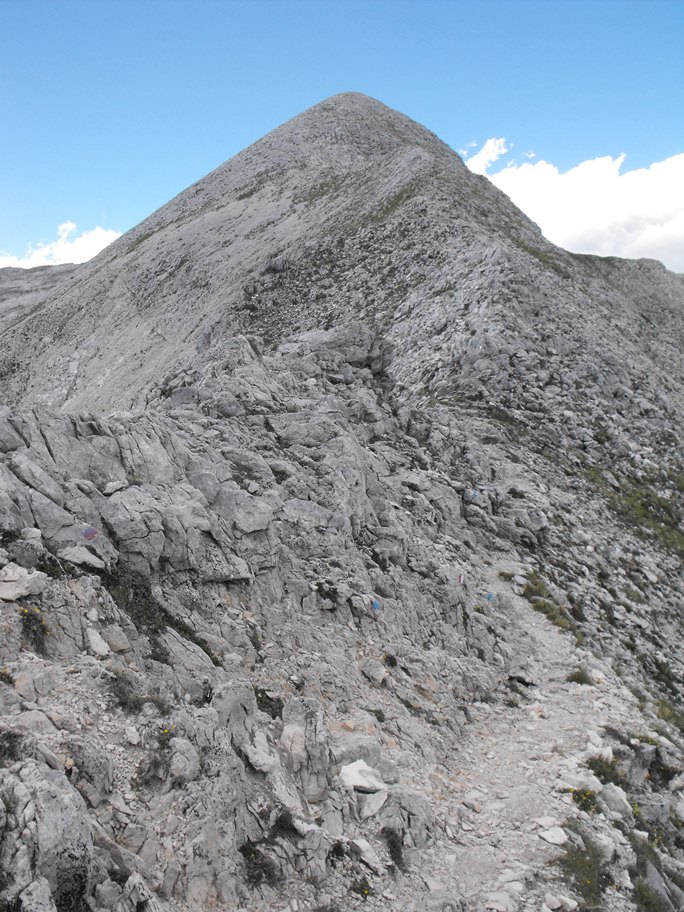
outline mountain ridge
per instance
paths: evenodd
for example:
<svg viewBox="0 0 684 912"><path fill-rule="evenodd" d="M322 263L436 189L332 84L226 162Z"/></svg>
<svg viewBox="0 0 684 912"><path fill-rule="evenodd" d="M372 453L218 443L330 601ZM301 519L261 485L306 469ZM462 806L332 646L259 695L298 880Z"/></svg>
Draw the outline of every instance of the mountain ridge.
<svg viewBox="0 0 684 912"><path fill-rule="evenodd" d="M684 279L656 264L574 255L556 248L487 179L473 175L435 135L366 96L351 93L329 99L290 121L188 189L83 266L21 277L0 272L0 384L0 904L24 912L163 912L378 909L402 912L543 912L602 907L617 912L684 908L684 639L684 455Z"/></svg>

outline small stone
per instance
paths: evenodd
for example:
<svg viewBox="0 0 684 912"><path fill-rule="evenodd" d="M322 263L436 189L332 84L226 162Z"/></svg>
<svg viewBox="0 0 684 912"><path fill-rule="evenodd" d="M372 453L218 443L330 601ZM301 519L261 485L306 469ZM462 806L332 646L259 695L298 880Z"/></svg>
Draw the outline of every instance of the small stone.
<svg viewBox="0 0 684 912"><path fill-rule="evenodd" d="M104 569L105 565L103 561L83 546L74 546L59 550L57 557L61 560L63 560L73 564L91 567L95 569Z"/></svg>
<svg viewBox="0 0 684 912"><path fill-rule="evenodd" d="M367 794L359 792L357 798L357 802L359 810L359 815L361 819L366 819L376 814L381 809L388 797L388 793L385 789L373 793Z"/></svg>
<svg viewBox="0 0 684 912"><path fill-rule="evenodd" d="M602 789L600 795L600 800L612 811L618 814L623 818L629 820L633 819L633 812L625 793L621 787L609 782Z"/></svg>
<svg viewBox="0 0 684 912"><path fill-rule="evenodd" d="M353 763L343 766L340 770L340 776L346 787L353 790L361 792L377 792L385 789L385 784L377 771L371 767L363 760L358 760Z"/></svg>
<svg viewBox="0 0 684 912"><path fill-rule="evenodd" d="M544 816L539 818L534 818L534 822L544 829L548 829L554 827L558 825L558 820L554 817L548 816Z"/></svg>
<svg viewBox="0 0 684 912"><path fill-rule="evenodd" d="M103 495L109 496L122 490L127 487L127 483L124 481L112 481L105 485L102 491Z"/></svg>
<svg viewBox="0 0 684 912"><path fill-rule="evenodd" d="M351 841L350 844L351 849L360 857L361 861L377 873L382 873L383 867L377 854L367 840L359 838Z"/></svg>
<svg viewBox="0 0 684 912"><path fill-rule="evenodd" d="M558 894L558 899L561 904L561 908L567 912L576 912L579 906L578 902L562 894Z"/></svg>
<svg viewBox="0 0 684 912"><path fill-rule="evenodd" d="M95 628L89 627L86 630L89 648L92 654L100 657L104 657L110 655L110 647L105 641Z"/></svg>
<svg viewBox="0 0 684 912"><path fill-rule="evenodd" d="M0 600L12 602L28 595L40 594L47 586L48 578L45 573L34 570L28 570L11 562L0 569Z"/></svg>
<svg viewBox="0 0 684 912"><path fill-rule="evenodd" d="M510 901L510 897L505 894L498 893L490 896L490 897L485 903L485 909L494 912L512 912L513 906Z"/></svg>
<svg viewBox="0 0 684 912"><path fill-rule="evenodd" d="M564 844L568 841L568 837L562 828L556 826L538 833L539 837L550 844L557 846L560 846Z"/></svg>

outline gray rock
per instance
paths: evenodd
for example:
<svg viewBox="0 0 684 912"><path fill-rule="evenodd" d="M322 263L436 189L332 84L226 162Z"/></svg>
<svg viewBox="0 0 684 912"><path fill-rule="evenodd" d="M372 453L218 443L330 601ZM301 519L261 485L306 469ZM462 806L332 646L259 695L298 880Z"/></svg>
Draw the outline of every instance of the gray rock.
<svg viewBox="0 0 684 912"><path fill-rule="evenodd" d="M100 805L112 791L113 783L113 761L107 752L97 747L80 736L70 735L64 740L64 747L74 762L72 781L91 806L96 807Z"/></svg>
<svg viewBox="0 0 684 912"><path fill-rule="evenodd" d="M90 552L87 548L80 546L71 546L73 547L64 548L59 551L57 556L61 559L80 566L86 566L95 569L103 569L106 563Z"/></svg>
<svg viewBox="0 0 684 912"><path fill-rule="evenodd" d="M4 873L3 897L10 903L35 882L41 881L29 894L35 903L43 903L48 909L50 898L57 908L77 907L89 891L93 848L91 825L84 802L61 774L31 759L7 769L0 770L0 800L5 811L0 847L0 867ZM48 895L43 880L49 885Z"/></svg>
<svg viewBox="0 0 684 912"><path fill-rule="evenodd" d="M350 764L341 767L339 775L345 785L348 789L360 792L377 792L384 789L384 783L378 772L371 767L363 760L358 760Z"/></svg>
<svg viewBox="0 0 684 912"><path fill-rule="evenodd" d="M39 594L45 589L48 579L46 574L36 570L28 570L11 562L0 569L0 601L13 602L26 596Z"/></svg>
<svg viewBox="0 0 684 912"><path fill-rule="evenodd" d="M631 825L624 798L590 774L563 775L588 759L572 722L601 731L600 760L615 756L650 824L666 827L683 759L671 723L684 693L678 543L683 449L682 282L656 264L571 255L554 247L488 181L476 177L431 133L371 99L347 93L304 113L191 187L86 265L53 272L0 270L0 372L5 403L0 409L0 742L5 768L0 852L8 874L1 901L66 908L73 897L54 893L67 878L89 907L127 912L165 897L177 907L256 910L310 905L323 882L331 904L343 904L360 869L347 857L354 839L380 906L459 912L465 894L484 904L503 853L513 877L496 887L496 903L541 905L551 876L529 848L537 837L506 812L530 782L540 787L528 815L553 814L545 832L564 816L552 778L596 792L609 814L581 816L622 887L629 884L630 848L609 829L619 813ZM55 771L60 784L18 794L15 781L30 762ZM481 815L462 806L461 784L488 786L503 771L502 797L481 793ZM19 608L37 607L50 635L39 651ZM370 766L374 792L345 788L339 771ZM591 689L566 685L576 657L597 681ZM612 670L636 692L653 695L642 716ZM665 860L656 890L678 908ZM36 838L47 828L62 865Z"/></svg>
<svg viewBox="0 0 684 912"><path fill-rule="evenodd" d="M629 821L633 821L633 815L632 808L623 789L619 786L612 783L608 783L602 787L600 794L600 801L609 809Z"/></svg>

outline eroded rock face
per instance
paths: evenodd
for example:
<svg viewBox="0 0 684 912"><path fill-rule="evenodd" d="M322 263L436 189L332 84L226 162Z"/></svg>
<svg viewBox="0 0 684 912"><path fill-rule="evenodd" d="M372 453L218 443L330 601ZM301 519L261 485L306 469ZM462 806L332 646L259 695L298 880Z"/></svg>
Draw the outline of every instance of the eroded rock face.
<svg viewBox="0 0 684 912"><path fill-rule="evenodd" d="M92 825L83 802L60 773L34 761L29 760L0 771L0 799L3 809L1 818L0 865L4 875L2 898L9 905L28 890L34 905L41 901L49 907L50 898L58 912L79 908L90 891L93 860ZM21 901L28 903L28 896Z"/></svg>
<svg viewBox="0 0 684 912"><path fill-rule="evenodd" d="M23 910L266 909L294 900L304 908L346 908L349 900L398 909L573 908L548 864L567 843L581 852L599 846L615 910L627 912L639 876L676 909L677 826L682 758L675 727L681 691L681 548L682 285L654 264L623 264L570 256L546 243L500 193L471 175L434 136L369 99L344 95L306 113L207 178L61 283L25 325L6 330L2 357L15 359L0 422L0 899ZM594 740L569 746L575 687L597 687L594 709L582 704ZM568 760L563 779L541 773L533 818L523 786L539 757ZM668 861L633 848L640 819L670 842ZM643 700L638 722L633 696L612 675L608 700L600 689L613 666ZM473 728L500 739L480 755L468 738ZM669 331L656 351L643 334L667 324ZM551 740L546 706L566 720ZM564 630L564 650L545 628Z"/></svg>

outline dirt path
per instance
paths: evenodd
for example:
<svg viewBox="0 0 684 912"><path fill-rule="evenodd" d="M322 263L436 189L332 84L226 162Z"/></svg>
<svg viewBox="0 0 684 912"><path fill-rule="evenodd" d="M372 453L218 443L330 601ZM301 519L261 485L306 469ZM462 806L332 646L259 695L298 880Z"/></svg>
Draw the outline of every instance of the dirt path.
<svg viewBox="0 0 684 912"><path fill-rule="evenodd" d="M433 869L436 880L456 882L470 909L503 912L542 911L545 893L568 898L574 893L551 862L564 854L563 849L544 840L540 832L553 837L553 829L582 814L562 784L571 775L586 770L585 762L590 742L600 747L603 728L612 725L639 731L638 711L634 700L609 669L584 650L578 649L571 635L560 631L519 597L514 597L514 607L527 631L529 666L536 684L527 688L518 707L483 703L473 706L473 722L467 727L459 759L463 769L450 791L451 848L437 855ZM592 686L568 683L568 675L579 667L588 667L596 683ZM606 907L616 912L633 908L618 891L606 898Z"/></svg>

